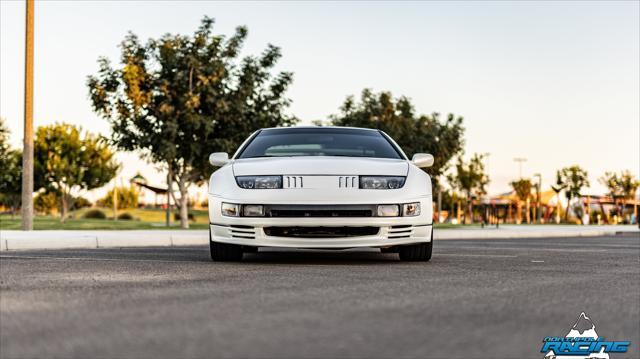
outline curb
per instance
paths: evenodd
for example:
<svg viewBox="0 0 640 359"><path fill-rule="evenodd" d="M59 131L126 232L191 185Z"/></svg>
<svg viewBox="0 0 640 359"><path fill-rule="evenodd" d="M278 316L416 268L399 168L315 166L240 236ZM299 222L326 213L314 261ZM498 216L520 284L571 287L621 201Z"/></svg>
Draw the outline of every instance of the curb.
<svg viewBox="0 0 640 359"><path fill-rule="evenodd" d="M207 245L208 235L206 231L190 231L186 232L174 231L159 231L36 231L32 232L4 231L0 237L0 251L47 249L86 249L109 248L140 247L163 247L197 245Z"/></svg>
<svg viewBox="0 0 640 359"><path fill-rule="evenodd" d="M109 248L140 247L203 246L208 245L208 234L206 230L191 230L187 231L171 230L161 230L145 231L141 230L119 231L75 231L52 230L31 232L13 231L0 231L0 251L47 249L86 249ZM634 226L623 227L618 226L609 228L604 227L568 228L524 228L520 229L516 227L475 229L442 229L434 231L434 240L458 240L491 239L579 237L613 236L619 234L629 234L633 237L640 239L640 231Z"/></svg>

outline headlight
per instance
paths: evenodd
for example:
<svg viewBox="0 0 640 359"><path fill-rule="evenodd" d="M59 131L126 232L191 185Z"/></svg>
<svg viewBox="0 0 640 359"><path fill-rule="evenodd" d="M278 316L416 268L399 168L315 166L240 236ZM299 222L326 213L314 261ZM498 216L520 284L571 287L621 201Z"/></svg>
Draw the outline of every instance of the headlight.
<svg viewBox="0 0 640 359"><path fill-rule="evenodd" d="M223 202L221 207L221 211L223 216L227 216L236 217L240 215L240 205Z"/></svg>
<svg viewBox="0 0 640 359"><path fill-rule="evenodd" d="M261 205L243 205L242 209L243 207L242 215L246 217L260 217L264 216L264 207Z"/></svg>
<svg viewBox="0 0 640 359"><path fill-rule="evenodd" d="M247 217L261 217L265 214L263 205L254 205L250 204L244 205L222 202L221 211L223 216L236 217L242 216Z"/></svg>
<svg viewBox="0 0 640 359"><path fill-rule="evenodd" d="M360 176L360 189L397 189L403 186L405 181L405 177L399 176Z"/></svg>
<svg viewBox="0 0 640 359"><path fill-rule="evenodd" d="M380 217L396 217L400 215L399 205L395 204L388 204L386 205L378 205L377 210L377 215Z"/></svg>
<svg viewBox="0 0 640 359"><path fill-rule="evenodd" d="M235 178L239 187L246 189L275 189L282 188L282 176L239 176Z"/></svg>
<svg viewBox="0 0 640 359"><path fill-rule="evenodd" d="M417 202L413 203L403 204L403 216L416 216L420 215L421 210L419 202Z"/></svg>

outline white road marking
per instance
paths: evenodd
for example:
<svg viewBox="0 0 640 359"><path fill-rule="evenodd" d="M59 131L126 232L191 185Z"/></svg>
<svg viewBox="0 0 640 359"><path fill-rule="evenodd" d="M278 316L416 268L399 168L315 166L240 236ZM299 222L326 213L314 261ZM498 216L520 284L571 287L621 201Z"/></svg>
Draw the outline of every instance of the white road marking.
<svg viewBox="0 0 640 359"><path fill-rule="evenodd" d="M530 262L535 263L543 263L546 261L542 260L533 260Z"/></svg>
<svg viewBox="0 0 640 359"><path fill-rule="evenodd" d="M447 247L447 249L473 250L494 251L545 251L558 252L587 253L595 253L608 252L607 249L568 249L556 248L539 248L517 247L502 247L480 246L466 246L464 247Z"/></svg>
<svg viewBox="0 0 640 359"><path fill-rule="evenodd" d="M435 253L434 256L450 256L471 257L487 257L508 258L512 258L519 257L516 255L510 255L490 254L451 254L439 253Z"/></svg>
<svg viewBox="0 0 640 359"><path fill-rule="evenodd" d="M72 257L65 257L43 256L14 256L0 255L0 259L6 258L9 259L35 259L58 260L67 260L90 261L114 261L137 262L158 262L181 263L202 263L202 262L187 260L167 260L145 259L137 259L103 258L94 258Z"/></svg>

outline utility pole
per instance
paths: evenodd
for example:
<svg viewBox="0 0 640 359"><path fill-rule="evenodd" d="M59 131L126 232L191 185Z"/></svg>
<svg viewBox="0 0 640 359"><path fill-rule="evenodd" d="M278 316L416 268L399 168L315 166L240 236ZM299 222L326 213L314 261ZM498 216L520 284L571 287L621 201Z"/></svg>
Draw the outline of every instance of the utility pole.
<svg viewBox="0 0 640 359"><path fill-rule="evenodd" d="M21 201L22 223L22 230L27 231L33 230L33 196L34 184L33 163L34 159L33 128L33 91L34 43L34 0L26 0L25 59L24 109L24 129L23 148L22 171L22 190Z"/></svg>
<svg viewBox="0 0 640 359"><path fill-rule="evenodd" d="M527 161L527 159L522 157L517 157L513 159L513 160L518 163L519 167L519 179L522 179L522 163Z"/></svg>

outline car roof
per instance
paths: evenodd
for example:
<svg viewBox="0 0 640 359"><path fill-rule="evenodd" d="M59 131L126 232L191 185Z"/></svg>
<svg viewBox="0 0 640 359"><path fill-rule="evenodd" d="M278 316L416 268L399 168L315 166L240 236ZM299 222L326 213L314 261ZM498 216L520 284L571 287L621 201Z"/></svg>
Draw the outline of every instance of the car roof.
<svg viewBox="0 0 640 359"><path fill-rule="evenodd" d="M321 126L307 125L302 126L280 127L273 127L260 129L266 131L273 131L293 129L351 129L356 130L375 131L379 131L378 129L368 128L357 127L341 126Z"/></svg>

